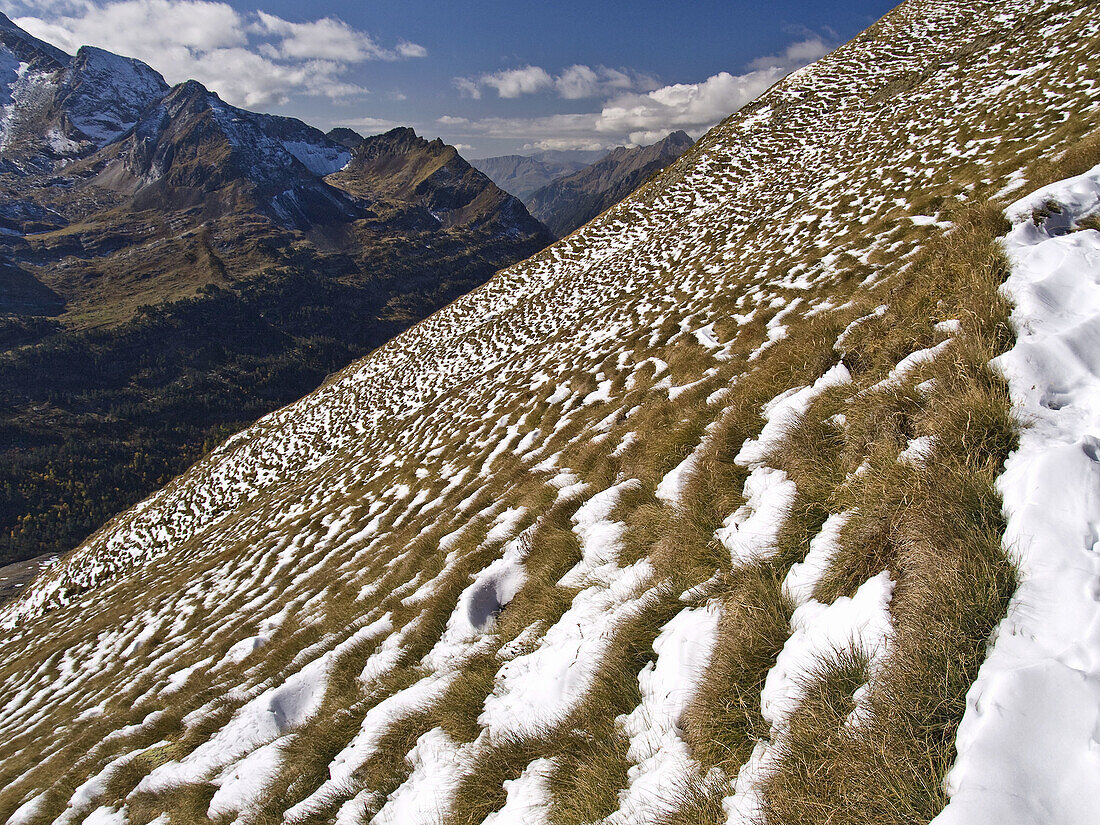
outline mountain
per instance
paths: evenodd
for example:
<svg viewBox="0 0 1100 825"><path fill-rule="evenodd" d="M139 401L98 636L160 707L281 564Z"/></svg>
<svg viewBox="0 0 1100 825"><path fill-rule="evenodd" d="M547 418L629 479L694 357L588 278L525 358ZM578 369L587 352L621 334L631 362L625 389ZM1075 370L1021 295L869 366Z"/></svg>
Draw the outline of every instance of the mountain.
<svg viewBox="0 0 1100 825"><path fill-rule="evenodd" d="M69 549L112 516L166 482L230 433L315 387L329 374L550 241L549 233L521 205L438 141L416 153L392 138L428 146L408 129L365 141L348 129L329 136L298 120L235 108L194 80L169 88L157 73L138 61L84 46L72 58L1 19L0 24L0 97L6 100L0 123L0 380L6 388L0 415L0 563Z"/></svg>
<svg viewBox="0 0 1100 825"><path fill-rule="evenodd" d="M329 179L333 184L371 203L377 211L383 203L416 202L428 210L433 220L446 227L465 227L486 229L505 236L528 230L532 223L520 201L497 187L485 185L487 178L461 157L455 148L437 139L430 142L416 135L412 128L400 127L383 134L362 140L348 164Z"/></svg>
<svg viewBox="0 0 1100 825"><path fill-rule="evenodd" d="M1091 1L910 0L820 61L795 72L706 134L661 174L566 238L498 274L328 379L321 387L242 430L43 573L0 612L0 817L11 823L287 822L476 823L1064 823L1096 822L1100 807L1094 740L1100 693L1096 575L1098 371L1094 346L1100 277L1100 119L1094 70L1100 15Z"/></svg>
<svg viewBox="0 0 1100 825"><path fill-rule="evenodd" d="M669 165L695 142L683 131L675 131L658 143L643 147L618 147L601 159L573 173L556 178L523 198L530 211L558 237L563 237L624 198L655 173Z"/></svg>
<svg viewBox="0 0 1100 825"><path fill-rule="evenodd" d="M169 90L162 76L140 61L117 56L95 47L82 47L73 59L55 47L29 35L0 12L0 99L3 113L0 117L0 159L4 172L24 173L48 170L56 160L80 157L103 147L133 127L144 110Z"/></svg>
<svg viewBox="0 0 1100 825"><path fill-rule="evenodd" d="M525 202L532 193L556 179L577 171L603 157L607 153L601 150L593 151L574 150L570 151L547 150L531 155L507 155L470 161L473 166L483 172L501 188Z"/></svg>

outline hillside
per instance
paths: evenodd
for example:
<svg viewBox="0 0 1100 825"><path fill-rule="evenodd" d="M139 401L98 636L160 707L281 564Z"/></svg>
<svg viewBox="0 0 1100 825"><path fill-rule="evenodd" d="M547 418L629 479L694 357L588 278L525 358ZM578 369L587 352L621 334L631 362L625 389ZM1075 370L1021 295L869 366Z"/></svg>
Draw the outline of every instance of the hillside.
<svg viewBox="0 0 1100 825"><path fill-rule="evenodd" d="M509 155L480 159L471 161L473 166L483 172L501 188L525 202L532 193L556 179L574 173L595 162L608 153L602 150L589 151L583 150L546 150L529 155Z"/></svg>
<svg viewBox="0 0 1100 825"><path fill-rule="evenodd" d="M158 823L662 823L1093 823L1100 814L1095 738L1100 676L1096 589L1098 372L1094 348L1100 274L1100 97L1094 69L1100 16L1093 2L908 0L853 41L784 80L712 130L660 175L583 227L408 329L297 402L265 416L89 539L0 610L0 817L13 825Z"/></svg>
<svg viewBox="0 0 1100 825"><path fill-rule="evenodd" d="M563 237L626 197L654 174L668 166L692 145L692 140L684 131L676 131L657 143L642 147L618 147L599 160L573 173L555 179L523 199L531 214L547 226L556 237Z"/></svg>
<svg viewBox="0 0 1100 825"><path fill-rule="evenodd" d="M0 15L0 81L9 98L0 125L0 381L6 389L0 410L0 563L70 549L109 518L176 476L228 434L309 391L333 372L551 240L545 229L514 199L436 140L429 151L409 154L392 136L430 146L408 129L369 139L339 132L332 138L300 121L234 108L193 80L170 89L156 72L138 61L84 46L73 58L29 36ZM370 149L374 165L358 160Z"/></svg>

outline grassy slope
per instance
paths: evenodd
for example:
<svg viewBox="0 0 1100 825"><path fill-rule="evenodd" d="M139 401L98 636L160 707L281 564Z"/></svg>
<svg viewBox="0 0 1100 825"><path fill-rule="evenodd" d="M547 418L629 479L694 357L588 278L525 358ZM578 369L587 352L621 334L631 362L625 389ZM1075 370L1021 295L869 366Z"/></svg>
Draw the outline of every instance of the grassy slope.
<svg viewBox="0 0 1100 825"><path fill-rule="evenodd" d="M563 614L576 594L556 583L580 556L571 517L582 500L558 500L538 462L552 455L595 491L630 477L641 483L614 511L627 528L620 560L650 559L656 596L616 630L593 687L567 719L532 736L494 741L466 769L441 819L475 823L504 802L503 785L538 755L554 758L552 821L578 824L613 813L630 765L617 718L638 703L638 675L661 625L685 605L674 596L698 584L723 607L712 667L682 722L694 756L719 778L680 789L668 821L722 822L721 798L758 741L777 733L781 759L761 788L769 821L924 822L936 812L965 691L1012 586L1012 570L1000 553L1000 509L991 485L1015 433L1003 388L984 364L1011 341L997 287L1004 273L998 191L1020 171L1033 186L1096 163L1098 115L1089 67L1097 46L1095 11L1083 2L1051 11L1039 4L908 3L850 46L778 87L758 106L718 127L666 174L596 223L414 329L297 405L272 416L96 538L36 591L48 600L50 580L67 586L69 605L27 620L1 644L0 685L15 698L0 725L0 816L42 792L38 820L49 821L63 811L77 786L121 754L135 754L111 775L95 804L126 804L132 822L147 823L164 810L181 822L202 821L215 786L203 781L162 793L132 793L152 767L189 754L247 700L386 611L405 641L391 667L377 679L355 679L377 640L338 658L321 710L283 740L285 761L253 808L258 821L273 821L327 779L329 763L383 700L434 675L422 658L438 640L467 578L501 553L485 536L504 507L525 507L514 530L529 528L528 581L440 697L393 720L348 786L316 811L315 821L332 820L341 801L366 788L374 811L411 773L405 756L419 736L439 726L458 742L472 742L505 645L525 649ZM790 631L780 582L831 512L854 511L816 597L831 601L885 568L895 577L894 647L871 684L869 722L855 730L844 724L867 669L859 650L823 659L786 731L770 732L759 715L761 682ZM843 357L854 384L822 394L765 460L793 478L799 492L768 559L735 567L712 533L740 504L746 471L732 458L762 428L761 405L792 387L807 386ZM284 608L286 617L260 656L214 669L231 645ZM659 480L693 451L699 458L679 507L653 496ZM902 357L952 337L937 357L892 386L879 385ZM931 459L916 467L896 460L911 438L934 436ZM718 361L690 332L709 322L729 357ZM193 665L181 689L166 694L168 674ZM837 341L852 322L884 304L885 310ZM110 545L137 548L148 560L127 561ZM1032 83L1009 73L1046 63ZM609 401L583 402L604 381ZM945 319L961 322L957 334L936 329ZM530 433L535 454L514 447ZM566 381L568 401L549 401Z"/></svg>

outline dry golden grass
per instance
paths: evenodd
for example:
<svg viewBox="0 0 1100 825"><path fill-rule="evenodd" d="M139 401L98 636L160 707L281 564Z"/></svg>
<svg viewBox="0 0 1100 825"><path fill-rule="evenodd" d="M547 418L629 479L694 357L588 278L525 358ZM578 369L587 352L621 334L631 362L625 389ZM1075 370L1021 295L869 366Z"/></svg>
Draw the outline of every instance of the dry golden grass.
<svg viewBox="0 0 1100 825"><path fill-rule="evenodd" d="M868 678L858 651L838 651L837 661L823 662L810 691L780 740L782 759L763 787L767 823L816 821L828 812L829 821L877 824L929 821L946 802L941 783L953 757L954 734L991 632L1003 614L1015 585L1014 571L999 542L1004 526L994 482L1016 437L1005 388L986 364L1011 342L1006 306L996 290L1008 271L995 237L1002 224L991 208L960 215L957 231L931 247L914 266L908 292L897 296L882 324L861 326L856 363L874 378L903 350L930 343L923 315L934 302L939 312L962 321L962 332L941 356L906 379L907 386L848 409L850 452L867 455L864 471L838 487L837 504L853 513L841 534L840 550L814 593L823 602L850 593L870 576L888 568L897 584L890 610L895 634L892 649L869 686L869 717L853 728L846 723L854 690ZM919 435L932 437L931 455L916 465L895 460L906 439ZM921 394L910 389L919 380L932 380L931 389Z"/></svg>

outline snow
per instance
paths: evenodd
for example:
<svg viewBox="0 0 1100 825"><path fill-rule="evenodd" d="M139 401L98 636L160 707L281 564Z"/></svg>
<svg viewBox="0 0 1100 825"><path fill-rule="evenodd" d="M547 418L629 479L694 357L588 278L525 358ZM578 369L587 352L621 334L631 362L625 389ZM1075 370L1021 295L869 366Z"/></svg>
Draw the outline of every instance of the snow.
<svg viewBox="0 0 1100 825"><path fill-rule="evenodd" d="M549 778L555 764L552 759L540 757L534 760L528 765L517 779L504 781L503 785L507 795L505 805L499 810L492 813L483 820L483 825L533 825L533 823L547 821L551 803Z"/></svg>
<svg viewBox="0 0 1100 825"><path fill-rule="evenodd" d="M898 462L915 466L919 466L925 463L927 459L931 454L934 444L934 439L930 436L922 436L908 440L906 448L899 453Z"/></svg>
<svg viewBox="0 0 1100 825"><path fill-rule="evenodd" d="M777 535L795 498L796 490L794 482L789 479L784 471L766 467L759 467L751 472L744 485L746 503L725 520L724 525L715 532L715 536L730 553L734 565L747 564L757 559L769 556L774 551Z"/></svg>
<svg viewBox="0 0 1100 825"><path fill-rule="evenodd" d="M308 796L287 810L283 820L289 823L300 822L308 818L327 803L339 798L350 786L356 771L364 765L376 751L385 734L397 722L431 705L442 696L453 681L455 673L442 676L434 673L419 680L412 685L385 698L368 711L357 733L343 750L338 753L329 765L329 778ZM360 807L371 796L369 790L343 813L352 821Z"/></svg>
<svg viewBox="0 0 1100 825"><path fill-rule="evenodd" d="M727 815L727 825L759 825L762 821L762 811L763 799L760 788L780 756L778 750L762 740L758 739L748 760L741 767L733 784L734 793L724 799L722 805Z"/></svg>
<svg viewBox="0 0 1100 825"><path fill-rule="evenodd" d="M99 807L87 816L83 821L83 825L127 825L127 819L125 807L113 808L115 807Z"/></svg>
<svg viewBox="0 0 1100 825"><path fill-rule="evenodd" d="M797 607L791 619L792 633L767 676L761 698L762 716L776 728L781 728L796 708L802 697L806 677L813 673L815 665L834 652L855 649L867 655L871 662L879 661L886 654L891 633L889 609L894 583L886 570L861 584L852 597L841 596L829 605L812 599Z"/></svg>
<svg viewBox="0 0 1100 825"><path fill-rule="evenodd" d="M1003 289L1015 304L1011 319L1018 336L1015 346L993 363L1007 379L1015 412L1027 424L998 484L1008 522L1003 545L1019 566L1020 583L967 699L967 707L957 737L958 758L945 784L951 801L934 821L939 825L995 823L999 825L1072 825L1096 822L1100 810L1100 568L1100 348L1100 234L1092 230L1070 232L1077 220L1100 209L1100 168L1042 188L1005 209L1013 227L1005 241L1013 269ZM1055 200L1063 211L1035 224L1031 212Z"/></svg>
<svg viewBox="0 0 1100 825"><path fill-rule="evenodd" d="M850 510L839 514L832 514L827 518L818 534L810 541L809 550L803 561L792 565L783 583L783 591L797 605L805 604L811 599L815 587L839 549L839 540L842 529L852 515Z"/></svg>
<svg viewBox="0 0 1100 825"><path fill-rule="evenodd" d="M128 752L112 760L97 773L77 787L73 792L64 811L55 821L55 825L67 825L80 821L88 810L93 807L95 802L104 792L113 776L145 751L168 744L165 740L153 745Z"/></svg>
<svg viewBox="0 0 1100 825"><path fill-rule="evenodd" d="M341 170L350 162L352 156L351 152L341 145L333 144L322 139L315 142L299 140L295 141L285 140L281 143L285 149L316 175L323 177Z"/></svg>
<svg viewBox="0 0 1100 825"><path fill-rule="evenodd" d="M670 506L675 506L679 504L682 493L688 479L698 461L698 451L693 451L674 468L665 475L656 487L655 494L657 498Z"/></svg>
<svg viewBox="0 0 1100 825"><path fill-rule="evenodd" d="M406 758L411 770L408 778L388 799L385 805L371 821L375 825L433 825L444 820L447 812L446 801L452 798L464 774L462 754L463 748L439 728L433 728L420 736ZM466 749L477 748L472 742Z"/></svg>
<svg viewBox="0 0 1100 825"><path fill-rule="evenodd" d="M535 650L506 662L496 675L493 693L487 697L478 721L495 739L512 736L537 736L547 728L559 724L586 695L618 625L637 614L645 605L644 589L653 575L652 566L645 558L624 568L617 564L619 544L625 525L607 518L623 492L641 485L631 478L594 495L573 514L574 530L580 539L583 558L560 579L560 586L581 588L564 614L544 635Z"/></svg>
<svg viewBox="0 0 1100 825"><path fill-rule="evenodd" d="M722 800L730 825L759 825L762 818L761 787L783 756L783 742L790 716L797 708L808 680L812 679L818 665L839 651L857 649L867 655L872 676L888 651L891 630L889 610L894 584L887 571L883 572L863 583L852 598L841 597L828 606L811 599L796 608L791 621L792 633L767 675L761 697L761 713L771 726L770 741L758 740L748 761L740 768L734 783L734 793Z"/></svg>
<svg viewBox="0 0 1100 825"><path fill-rule="evenodd" d="M645 666L638 677L642 701L631 713L618 718L617 723L629 739L627 758L633 763L628 772L628 785L619 795L619 809L604 821L609 825L632 825L639 822L657 821L676 812L678 800L667 791L699 781L701 771L682 735L680 720L691 701L710 661L717 634L720 611L715 602L702 607L684 609L664 626L652 646L658 658Z"/></svg>
<svg viewBox="0 0 1100 825"><path fill-rule="evenodd" d="M209 804L207 814L211 820L248 810L256 804L282 765L282 741L276 741L258 748L236 763L226 768L213 782L218 787Z"/></svg>
<svg viewBox="0 0 1100 825"><path fill-rule="evenodd" d="M388 615L358 630L345 641L311 661L280 684L269 688L240 708L227 724L183 759L162 764L141 780L136 791L154 793L180 785L199 781L299 726L315 714L323 699L327 684L328 673L344 650L387 632L390 626ZM278 753L273 750L267 753L272 758ZM249 770L258 770L256 764L251 764Z"/></svg>
<svg viewBox="0 0 1100 825"><path fill-rule="evenodd" d="M98 48L86 46L80 49L70 66L65 82L63 106L71 123L97 147L102 147L119 137L137 123L145 109L164 96L169 89L161 75L141 61L117 55Z"/></svg>
<svg viewBox="0 0 1100 825"><path fill-rule="evenodd" d="M507 509L496 517L493 527L487 532L486 543L497 543L502 542L512 536L515 532L516 528L526 512L526 508L520 507Z"/></svg>
<svg viewBox="0 0 1100 825"><path fill-rule="evenodd" d="M716 349L722 346L717 339L713 322L693 331L693 334L700 345L707 349Z"/></svg>
<svg viewBox="0 0 1100 825"><path fill-rule="evenodd" d="M14 810L9 818L8 825L28 825L36 819L43 804L47 802L47 793L44 791L33 796Z"/></svg>
<svg viewBox="0 0 1100 825"><path fill-rule="evenodd" d="M809 408L813 400L832 387L840 386L851 382L851 376L844 364L836 364L809 387L796 387L782 393L765 405L763 412L766 423L757 439L747 439L735 459L738 464L750 467L761 466L770 451L775 448Z"/></svg>
<svg viewBox="0 0 1100 825"><path fill-rule="evenodd" d="M442 667L445 659L454 659L466 644L479 638L490 630L499 611L510 602L526 581L525 561L529 548L525 533L509 542L502 555L474 577L474 581L462 591L438 645L426 659L428 665Z"/></svg>
<svg viewBox="0 0 1100 825"><path fill-rule="evenodd" d="M611 400L610 392L613 382L608 380L598 382L597 389L586 395L582 402L582 406L587 406L596 403L607 402Z"/></svg>
<svg viewBox="0 0 1100 825"><path fill-rule="evenodd" d="M203 681L202 700L181 689L170 700L186 719L177 768L193 747L206 765L187 763L193 793L227 812L271 788L269 777L296 783L289 818L362 823L386 806L393 820L449 810L453 780L475 754L437 732L420 742L381 784L372 780L379 746L437 704L472 654L500 662L482 718L488 740L535 736L515 775L586 696L623 623L661 601L662 611L698 610L726 581L718 574L678 595L660 588L646 560L628 566L620 557L622 529L600 487L623 483L644 458L655 402L695 424L739 396L738 377L787 357L810 331L837 330L878 301L896 299L896 278L935 230L914 228L904 216L930 192L964 193L968 179L997 190L1016 150L1053 155L1069 142L1044 136L1043 121L1078 115L1097 95L1068 38L1048 41L1074 65L1045 74L1042 94L1016 83L1005 130L966 145L967 161L946 152L960 134L980 133L988 113L980 76L998 73L1000 61L1032 61L1038 39L1013 8L992 65L981 48L959 66L957 37L895 15L900 48L861 38L815 69L798 72L769 92L783 123L733 117L705 139L677 171L529 261L507 269L325 383L318 391L244 430L151 499L114 520L0 612L4 658L0 750L19 767L4 813L58 779L52 769L90 719L104 734L135 736L113 698L133 684L154 704L164 688ZM392 607L378 652L354 651L365 700L352 711L362 726L323 725L321 752L299 766L284 758L304 727L281 727L269 694L347 635L345 608L360 609L366 621ZM688 698L661 685L694 685L682 660L694 651L663 638L654 664L639 675L640 707L624 716L634 764L621 798L624 811L658 808L677 791L675 779L696 770L680 747L675 719ZM766 555L794 491L790 480L764 464L813 399L813 387L788 388L781 384L740 458L750 475L743 511L727 520L723 535L738 562ZM514 534L553 507L563 514L580 505L573 527L584 558L562 581L566 613L534 620L515 640L500 639L492 616L523 585L526 564ZM493 825L548 819L550 761L536 760L513 782ZM814 584L835 554L842 516L829 519L783 584L794 603L811 607ZM738 774L729 810L751 808L752 792L778 753L765 741ZM923 77L881 129L881 111L865 105L868 92L915 69ZM718 367L706 384L673 386L680 342ZM77 788L130 744L115 742L67 769L65 784ZM291 721L305 719L327 681L319 668L315 684L286 699ZM441 556L485 565L468 580L434 578ZM207 697L228 697L238 715L214 732ZM261 146L294 169L291 129ZM627 460L598 463L568 478L566 464L614 449ZM293 604L286 627L268 641L261 619ZM686 467L660 481L666 501L679 495ZM162 628L125 658L122 652L159 616ZM559 426L533 430L549 395ZM30 766L19 742L42 744L40 764ZM278 643L297 656L284 668L269 652ZM522 505L530 510L512 525L493 519ZM1087 726L1086 703L1072 702L1075 725ZM1071 737L1066 752L1082 761L1085 747ZM935 341L956 333L957 325L939 324ZM479 479L479 457L500 455ZM473 536L496 529L490 542L473 548ZM896 141L904 133L921 135L916 148ZM594 431L609 433L597 451L589 448ZM531 475L512 474L512 451ZM1041 16L1052 22L1064 12L1053 3ZM86 622L89 609L119 620ZM1041 102L1075 86L1075 97ZM934 3L953 20L957 4ZM255 135L238 122L235 140ZM118 803L104 796L83 809Z"/></svg>
<svg viewBox="0 0 1100 825"><path fill-rule="evenodd" d="M271 638L286 618L286 610L284 609L274 616L262 620L256 634L240 640L230 647L225 656L225 661L234 664L238 664L269 642Z"/></svg>

